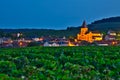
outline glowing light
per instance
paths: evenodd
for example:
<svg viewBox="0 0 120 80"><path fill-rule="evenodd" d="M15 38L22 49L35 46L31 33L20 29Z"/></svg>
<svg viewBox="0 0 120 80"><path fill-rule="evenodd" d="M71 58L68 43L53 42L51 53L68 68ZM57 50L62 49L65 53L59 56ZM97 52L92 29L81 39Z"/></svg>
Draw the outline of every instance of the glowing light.
<svg viewBox="0 0 120 80"><path fill-rule="evenodd" d="M43 41L43 38L39 38L39 41Z"/></svg>
<svg viewBox="0 0 120 80"><path fill-rule="evenodd" d="M23 44L24 43L20 42L19 45L22 46Z"/></svg>
<svg viewBox="0 0 120 80"><path fill-rule="evenodd" d="M68 45L71 46L76 46L73 44L69 41Z"/></svg>
<svg viewBox="0 0 120 80"><path fill-rule="evenodd" d="M75 42L77 42L77 39L75 39Z"/></svg>

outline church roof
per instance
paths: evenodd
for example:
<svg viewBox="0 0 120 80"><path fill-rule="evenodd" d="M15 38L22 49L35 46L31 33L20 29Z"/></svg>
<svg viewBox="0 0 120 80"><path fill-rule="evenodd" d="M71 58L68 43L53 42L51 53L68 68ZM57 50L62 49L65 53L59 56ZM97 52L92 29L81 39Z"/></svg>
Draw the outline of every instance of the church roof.
<svg viewBox="0 0 120 80"><path fill-rule="evenodd" d="M84 21L82 25L82 28L87 28L86 21Z"/></svg>

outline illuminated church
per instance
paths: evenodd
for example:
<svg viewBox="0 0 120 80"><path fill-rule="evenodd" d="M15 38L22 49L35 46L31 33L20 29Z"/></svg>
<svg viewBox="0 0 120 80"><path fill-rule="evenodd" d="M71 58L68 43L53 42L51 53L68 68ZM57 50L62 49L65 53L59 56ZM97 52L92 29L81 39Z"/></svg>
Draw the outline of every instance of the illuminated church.
<svg viewBox="0 0 120 80"><path fill-rule="evenodd" d="M81 28L80 33L77 34L77 38L76 41L86 41L91 43L95 41L101 41L102 39L102 34L98 32L94 32L90 31L89 33L88 28L85 21L84 21Z"/></svg>

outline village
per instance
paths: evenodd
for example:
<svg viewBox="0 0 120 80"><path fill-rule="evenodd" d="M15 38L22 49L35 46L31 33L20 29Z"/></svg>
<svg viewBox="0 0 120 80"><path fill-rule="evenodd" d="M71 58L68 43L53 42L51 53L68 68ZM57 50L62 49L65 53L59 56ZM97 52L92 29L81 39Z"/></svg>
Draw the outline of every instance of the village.
<svg viewBox="0 0 120 80"><path fill-rule="evenodd" d="M119 46L120 44L120 39L119 41L120 34L115 32L116 31L109 30L106 34L105 36L103 33L96 31L89 31L87 25L85 21L84 21L81 28L80 27L80 31L73 40L70 39L65 37L65 36L57 38L48 36L49 37L42 37L38 38L40 37L28 38L19 38L15 40L13 40L10 38L4 37L0 38L0 47L3 48L13 48L20 47L35 46L52 46L50 47L55 46L89 46L87 45L92 46ZM16 33L16 36L19 37L23 34L21 33Z"/></svg>

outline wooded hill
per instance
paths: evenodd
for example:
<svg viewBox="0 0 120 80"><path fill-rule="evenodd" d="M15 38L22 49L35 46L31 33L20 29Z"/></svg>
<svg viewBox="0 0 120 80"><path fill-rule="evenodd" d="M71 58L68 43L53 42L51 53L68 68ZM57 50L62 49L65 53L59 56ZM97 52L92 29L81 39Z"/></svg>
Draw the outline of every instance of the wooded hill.
<svg viewBox="0 0 120 80"><path fill-rule="evenodd" d="M80 29L81 26L77 26L79 27L68 27L68 28L64 30L60 30L46 29L0 29L0 36L10 36L10 33L16 33L20 32L24 34L25 37L33 37L37 36L35 37L46 36L50 36L61 37L65 36L67 37L74 36L78 35L76 34L79 33ZM106 18L92 22L91 24L88 24L89 30L94 31L107 32L109 30L120 31L120 17L109 17L111 18Z"/></svg>

